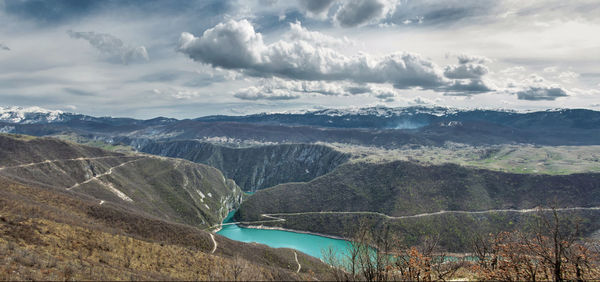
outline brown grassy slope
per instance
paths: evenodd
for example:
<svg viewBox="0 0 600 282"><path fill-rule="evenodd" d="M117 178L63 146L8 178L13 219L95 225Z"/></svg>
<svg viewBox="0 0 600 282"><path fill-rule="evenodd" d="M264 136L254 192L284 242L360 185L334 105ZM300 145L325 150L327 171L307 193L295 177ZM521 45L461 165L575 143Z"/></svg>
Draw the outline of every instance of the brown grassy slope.
<svg viewBox="0 0 600 282"><path fill-rule="evenodd" d="M276 280L304 280L320 278L326 267L316 259L299 253L299 259L303 262L301 274L293 273L296 268L292 249L274 249L255 244L250 245L232 241L216 235L219 246L215 254L210 254L212 246L208 233L189 226L171 223L137 214L131 210L108 203L100 206L95 200L75 197L62 191L19 184L0 176L0 279L18 280L31 279L56 280L60 279L99 280L133 279L140 280L169 280L173 279L194 280L230 280L236 278L234 269L242 269L237 279Z"/></svg>
<svg viewBox="0 0 600 282"><path fill-rule="evenodd" d="M0 135L0 174L22 183L62 189L91 196L104 201L132 207L166 220L203 227L208 227L218 223L224 218L229 210L236 207L242 199L243 193L233 181L227 179L215 168L182 160L155 157L143 155L126 155L48 138L38 138L9 135Z"/></svg>
<svg viewBox="0 0 600 282"><path fill-rule="evenodd" d="M23 135L4 134L0 134L0 167L17 165L35 162L42 162L46 160L67 159L82 157L117 156L123 156L123 154L105 151L98 148L83 146L72 143L62 141L52 138L40 138Z"/></svg>

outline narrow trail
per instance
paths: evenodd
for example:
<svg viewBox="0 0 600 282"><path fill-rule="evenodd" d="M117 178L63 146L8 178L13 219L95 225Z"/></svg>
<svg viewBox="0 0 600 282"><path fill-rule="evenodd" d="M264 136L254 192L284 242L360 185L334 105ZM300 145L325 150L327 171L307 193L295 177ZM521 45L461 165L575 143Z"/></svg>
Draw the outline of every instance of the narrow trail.
<svg viewBox="0 0 600 282"><path fill-rule="evenodd" d="M301 269L301 264L299 263L297 253L294 251L295 260L298 265L298 268L296 272L299 273Z"/></svg>
<svg viewBox="0 0 600 282"><path fill-rule="evenodd" d="M541 211L552 211L552 208L532 208L530 209L495 209L479 211L441 211L429 213L423 213L414 215L402 216L390 216L382 213L365 211L347 212L328 211L318 212L281 213L269 214L262 214L261 216L273 219L273 221L285 221L285 219L277 217L278 216L310 215L311 214L368 214L380 216L393 220L424 217L448 214L476 214L499 213L531 213ZM570 207L568 208L556 208L555 211L567 211L590 210L600 210L600 207Z"/></svg>
<svg viewBox="0 0 600 282"><path fill-rule="evenodd" d="M101 159L118 158L139 158L139 156L104 156L100 157L91 157L85 158L85 157L66 159L45 160L45 161L30 163L12 166L0 167L0 170L15 168L19 168L33 166L52 163L56 162L73 161L95 160Z"/></svg>
<svg viewBox="0 0 600 282"><path fill-rule="evenodd" d="M213 234L211 233L209 233L210 236L212 240L213 244L213 248L211 252L211 253L215 253L216 250L218 245Z"/></svg>
<svg viewBox="0 0 600 282"><path fill-rule="evenodd" d="M548 208L533 208L529 209L495 209L479 211L442 211L403 216L390 216L379 212L361 211L349 211L351 212L335 211L307 212L287 213L261 214L261 217L267 218L268 220L226 223L213 226L214 227L239 224L248 225L277 222L284 222L287 220L278 216L294 216L320 214L329 214L333 215L338 214L342 215L345 214L352 214L375 215L383 217L387 219L396 220L415 218L434 216L446 214L476 214L499 213L531 213L541 211L551 211L554 209ZM600 207L570 207L568 208L556 208L555 210L560 212L565 211L577 211L596 210L600 210Z"/></svg>
<svg viewBox="0 0 600 282"><path fill-rule="evenodd" d="M84 181L80 183L77 183L72 186L68 188L65 189L67 190L71 190L80 186L81 185L88 183L94 180L98 180L98 178L112 174L114 169L121 167L126 165L140 160L144 158L139 158L134 160L125 162L113 167L109 168L106 173L99 174Z"/></svg>

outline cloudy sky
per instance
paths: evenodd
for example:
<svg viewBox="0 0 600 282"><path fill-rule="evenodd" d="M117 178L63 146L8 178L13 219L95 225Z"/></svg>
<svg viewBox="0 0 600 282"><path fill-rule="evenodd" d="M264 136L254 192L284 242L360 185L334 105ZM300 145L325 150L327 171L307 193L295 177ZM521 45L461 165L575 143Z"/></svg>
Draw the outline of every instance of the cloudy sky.
<svg viewBox="0 0 600 282"><path fill-rule="evenodd" d="M216 114L237 115L241 114L353 107L432 105L463 108L497 108L527 110L568 107L600 109L600 3L596 0L565 1L475 0L216 0L212 1L110 0L0 0L0 106L34 106L103 116L107 115L146 118L161 116L185 118Z"/></svg>

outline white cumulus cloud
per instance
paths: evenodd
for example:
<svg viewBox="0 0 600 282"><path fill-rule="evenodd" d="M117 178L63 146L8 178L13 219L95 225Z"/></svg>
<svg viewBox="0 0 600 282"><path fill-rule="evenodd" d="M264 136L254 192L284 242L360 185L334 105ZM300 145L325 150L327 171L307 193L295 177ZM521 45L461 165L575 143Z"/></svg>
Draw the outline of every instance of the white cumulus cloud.
<svg viewBox="0 0 600 282"><path fill-rule="evenodd" d="M477 64L467 63L468 64L452 65L446 66L444 70L444 74L447 78L458 79L477 79L487 74L489 71L487 67L481 64Z"/></svg>
<svg viewBox="0 0 600 282"><path fill-rule="evenodd" d="M280 89L271 89L267 87L260 87L252 86L247 88L240 90L233 95L237 98L244 100L289 100L296 99L300 98L300 95L292 93L288 91Z"/></svg>
<svg viewBox="0 0 600 282"><path fill-rule="evenodd" d="M246 20L237 21L229 20L205 31L202 36L197 37L189 33L183 33L180 38L179 51L196 61L227 69L237 69L249 75L267 77L274 76L302 80L349 81L357 83L389 83L400 89L411 88L437 89L451 83L443 76L442 69L434 63L416 54L404 52L398 52L380 56L374 56L364 53L360 53L354 56L347 56L331 48L318 45L300 38L293 41L280 40L270 44L264 42L261 34L256 32L250 22ZM317 36L312 33L311 40L317 40Z"/></svg>
<svg viewBox="0 0 600 282"><path fill-rule="evenodd" d="M482 78L490 71L484 64L492 61L486 57L463 54L457 56L458 61L458 65L449 65L444 68L444 76L450 79L454 79L453 83L446 89L449 95L470 95L472 94L489 92L493 90L489 83Z"/></svg>
<svg viewBox="0 0 600 282"><path fill-rule="evenodd" d="M283 39L290 41L305 41L310 43L315 46L324 47L337 47L344 46L353 45L356 43L345 37L339 38L331 36L326 35L320 32L310 31L303 27L299 21L294 23L290 23L290 30L283 35Z"/></svg>
<svg viewBox="0 0 600 282"><path fill-rule="evenodd" d="M548 81L543 77L537 74L532 74L519 80L509 80L506 86L502 91L503 92L516 95L519 100L538 101L552 101L558 98L571 96L572 92L555 83Z"/></svg>

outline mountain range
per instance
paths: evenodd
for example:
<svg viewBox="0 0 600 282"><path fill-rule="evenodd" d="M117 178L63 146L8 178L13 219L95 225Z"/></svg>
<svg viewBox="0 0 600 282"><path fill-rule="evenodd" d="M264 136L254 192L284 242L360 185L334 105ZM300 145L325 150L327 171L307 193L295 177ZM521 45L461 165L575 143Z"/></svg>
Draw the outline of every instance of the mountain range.
<svg viewBox="0 0 600 282"><path fill-rule="evenodd" d="M132 144L144 139L163 140L192 139L210 140L217 139L240 143L298 143L333 142L394 148L409 144L434 145L438 146L450 142L479 145L518 143L546 145L597 145L600 141L600 112L581 109L565 109L523 113L498 110L462 110L443 108L412 107L406 108L383 108L379 107L352 111L336 110L325 110L302 113L262 114L243 116L212 116L194 119L179 120L161 117L147 120L139 120L127 118L93 117L56 111L41 110L37 108L29 109L6 108L1 111L0 132L41 136L70 132L91 138L101 139L110 143L118 142Z"/></svg>

